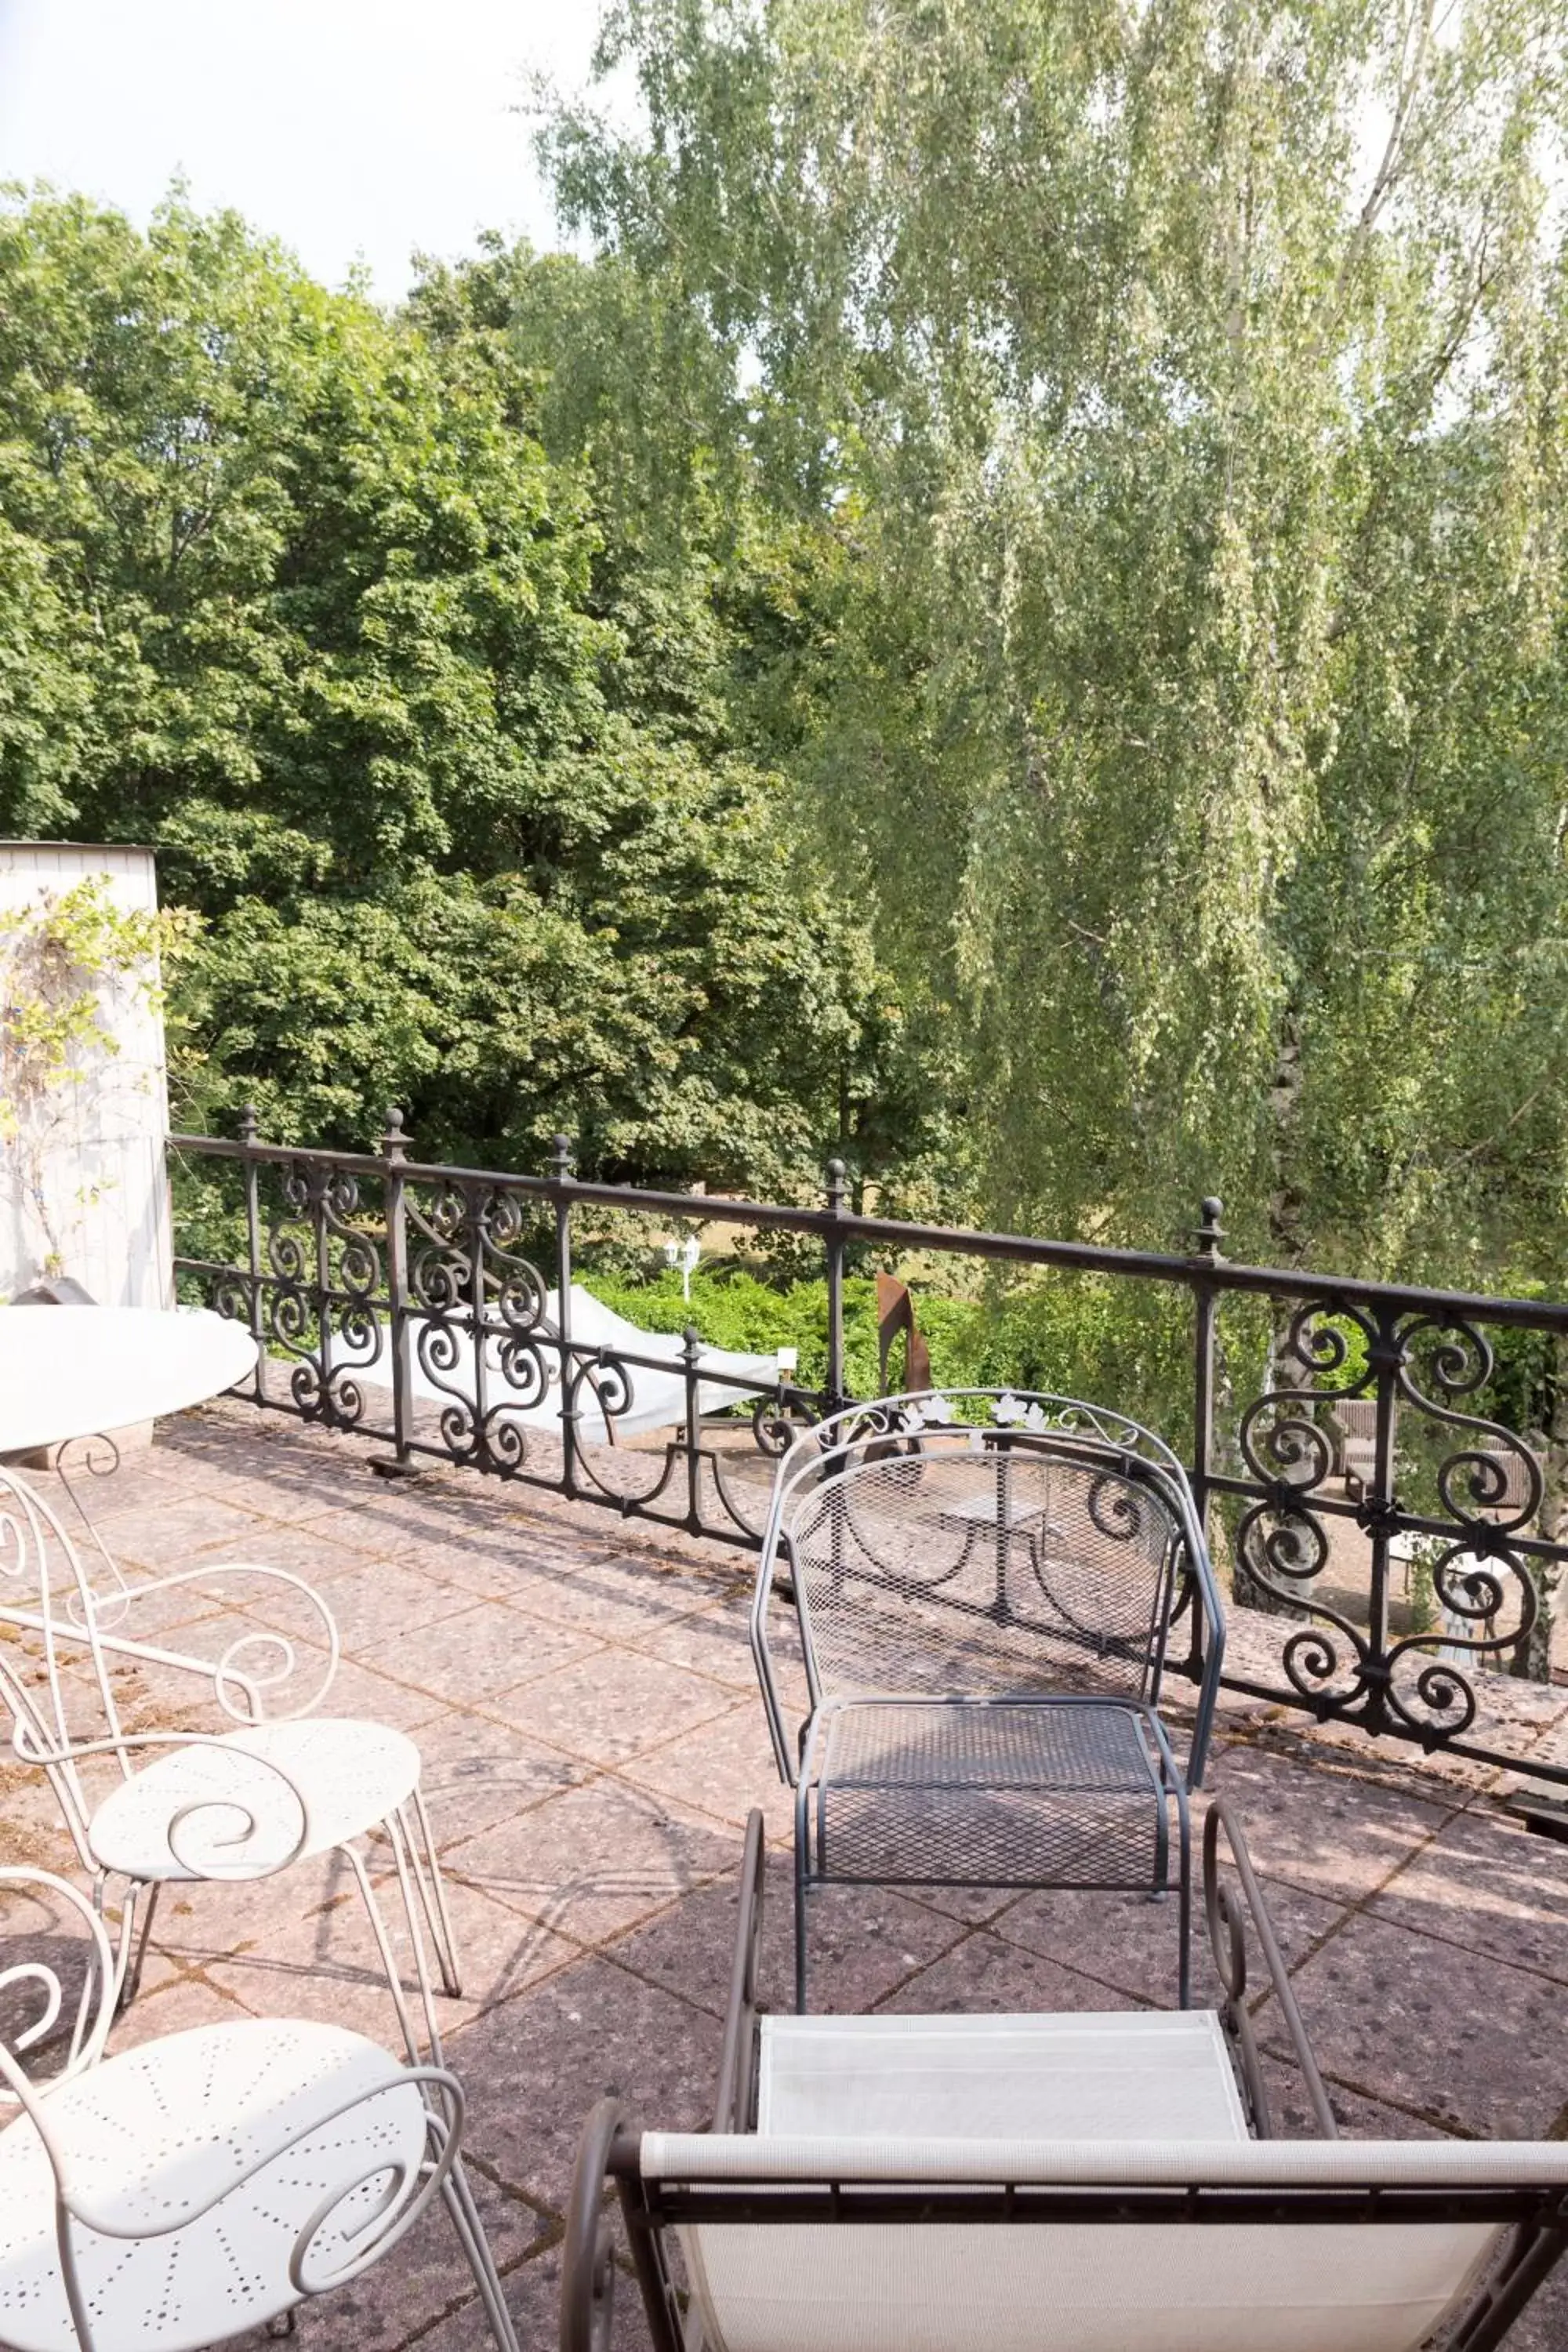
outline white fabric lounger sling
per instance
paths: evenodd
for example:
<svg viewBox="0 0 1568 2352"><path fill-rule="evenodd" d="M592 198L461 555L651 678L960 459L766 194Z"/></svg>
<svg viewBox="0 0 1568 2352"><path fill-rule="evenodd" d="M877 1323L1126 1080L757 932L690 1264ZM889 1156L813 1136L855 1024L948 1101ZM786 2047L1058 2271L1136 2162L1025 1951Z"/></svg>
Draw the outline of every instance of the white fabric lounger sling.
<svg viewBox="0 0 1568 2352"><path fill-rule="evenodd" d="M997 2017L769 2017L756 2011L763 1863L761 1816L749 1824L739 1935L713 2130L701 2134L637 2133L606 2099L588 2120L571 2203L563 2284L561 2352L607 2352L614 2267L604 2189L615 2183L658 2352L1493 2352L1568 2242L1568 2144L1340 2141L1240 1831L1218 1802L1205 1822L1205 1895L1223 2000L1218 2011ZM1250 2024L1238 1885L1322 2137L1276 2140ZM676 2296L670 2237L678 2240L690 2297ZM1236 1877L1220 1877L1220 1837L1227 1839Z"/></svg>

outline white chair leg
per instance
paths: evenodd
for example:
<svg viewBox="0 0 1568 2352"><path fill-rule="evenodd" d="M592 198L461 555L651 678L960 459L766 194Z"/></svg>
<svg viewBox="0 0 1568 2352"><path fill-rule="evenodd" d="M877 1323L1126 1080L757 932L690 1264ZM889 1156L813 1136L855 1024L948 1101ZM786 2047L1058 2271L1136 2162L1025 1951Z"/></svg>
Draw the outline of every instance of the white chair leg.
<svg viewBox="0 0 1568 2352"><path fill-rule="evenodd" d="M122 2013L129 2006L136 1988L131 1978L132 1951L136 1906L141 1888L139 1881L129 1881L121 1900L113 1945L114 1972L114 2001L116 2016ZM108 1889L107 1876L100 1873L94 1875L92 1893L93 1906L100 1917L103 1917Z"/></svg>
<svg viewBox="0 0 1568 2352"><path fill-rule="evenodd" d="M441 2190L476 2282L494 2336L500 2352L520 2352L518 2339L504 2298L502 2284L460 2158L457 2158Z"/></svg>
<svg viewBox="0 0 1568 2352"><path fill-rule="evenodd" d="M129 1971L124 1977L119 2005L121 2010L129 2008L139 1990L163 1883L155 1881L148 1885L146 1905ZM129 1922L134 1910L137 1890L133 1885L127 1897L125 1916Z"/></svg>
<svg viewBox="0 0 1568 2352"><path fill-rule="evenodd" d="M460 1966L439 1863L428 1818L420 1789L416 1785L410 1797L418 1835L412 1834L405 1817L404 1825L420 1896L438 1961L444 1991L453 1999L461 1996Z"/></svg>
<svg viewBox="0 0 1568 2352"><path fill-rule="evenodd" d="M393 1849L414 1945L416 1971L424 2010L427 2040L426 2050L420 2047L402 1984L401 1972L363 1860L355 1846L345 1843L338 1849L347 1861L354 1875L373 1932L410 2063L424 2063L427 2053L429 2062L439 2066L444 2062L422 1939L413 1907L400 1832L391 1820L385 1824Z"/></svg>

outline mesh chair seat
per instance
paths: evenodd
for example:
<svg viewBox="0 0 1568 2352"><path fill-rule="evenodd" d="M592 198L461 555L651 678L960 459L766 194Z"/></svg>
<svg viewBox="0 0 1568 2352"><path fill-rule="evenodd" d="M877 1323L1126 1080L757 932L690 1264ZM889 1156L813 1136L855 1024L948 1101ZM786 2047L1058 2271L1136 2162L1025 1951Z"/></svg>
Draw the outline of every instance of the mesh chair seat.
<svg viewBox="0 0 1568 2352"><path fill-rule="evenodd" d="M809 1875L816 1881L1073 1887L1154 1891L1167 1883L1167 1791L1157 1736L1147 1710L1125 1702L1045 1699L1015 1701L871 1701L840 1703L827 1709L807 1768L816 1817Z"/></svg>

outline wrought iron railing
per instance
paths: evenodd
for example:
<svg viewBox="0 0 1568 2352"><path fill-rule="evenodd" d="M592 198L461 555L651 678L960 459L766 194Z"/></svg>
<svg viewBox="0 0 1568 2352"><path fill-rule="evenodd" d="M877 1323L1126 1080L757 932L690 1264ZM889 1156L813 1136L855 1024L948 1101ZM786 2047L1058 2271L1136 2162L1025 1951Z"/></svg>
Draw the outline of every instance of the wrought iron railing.
<svg viewBox="0 0 1568 2352"><path fill-rule="evenodd" d="M248 1118L237 1140L179 1135L170 1148L185 1176L226 1169L241 1250L176 1255L182 1287L247 1322L263 1346L253 1401L379 1442L389 1472L433 1458L534 1484L704 1537L754 1549L762 1538L772 1465L797 1423L846 1402L845 1285L850 1252L948 1256L1156 1285L1190 1323L1190 1479L1234 1585L1226 1685L1349 1727L1568 1784L1568 1758L1549 1685L1552 1602L1568 1552L1560 1466L1519 1431L1473 1409L1494 1373L1493 1331L1568 1336L1568 1306L1235 1265L1221 1254L1220 1202L1205 1200L1190 1255L1160 1254L908 1223L853 1212L840 1163L829 1163L823 1205L808 1208L592 1182L576 1178L563 1137L542 1177L416 1161L395 1111L375 1155L266 1144ZM595 1210L689 1224L694 1216L810 1241L826 1272L825 1380L816 1388L716 1370L689 1328L676 1360L573 1333L574 1236ZM1268 1317L1268 1375L1249 1398L1218 1381L1225 1313L1245 1314L1255 1301ZM618 1442L644 1381L676 1375L682 1407L653 1444ZM732 1391L729 1417L703 1409ZM1202 1670L1195 1623L1188 1670Z"/></svg>

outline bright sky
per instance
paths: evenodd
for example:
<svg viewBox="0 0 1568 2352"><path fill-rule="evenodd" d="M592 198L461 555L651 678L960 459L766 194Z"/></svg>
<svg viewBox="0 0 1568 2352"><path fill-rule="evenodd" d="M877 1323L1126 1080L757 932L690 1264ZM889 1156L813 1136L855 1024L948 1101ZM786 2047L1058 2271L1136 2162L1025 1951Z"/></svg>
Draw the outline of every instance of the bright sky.
<svg viewBox="0 0 1568 2352"><path fill-rule="evenodd" d="M339 285L358 257L369 266L376 295L391 301L405 291L414 248L448 257L472 248L477 231L487 226L554 244L553 218L532 164L529 123L513 112L531 68L543 68L568 89L583 80L598 16L598 0L0 0L0 180L41 178L115 204L142 223L178 173L200 207L236 206L258 227L282 237L317 277Z"/></svg>

